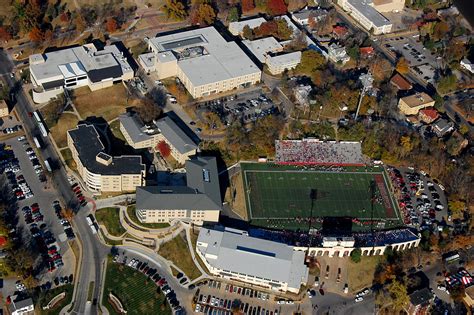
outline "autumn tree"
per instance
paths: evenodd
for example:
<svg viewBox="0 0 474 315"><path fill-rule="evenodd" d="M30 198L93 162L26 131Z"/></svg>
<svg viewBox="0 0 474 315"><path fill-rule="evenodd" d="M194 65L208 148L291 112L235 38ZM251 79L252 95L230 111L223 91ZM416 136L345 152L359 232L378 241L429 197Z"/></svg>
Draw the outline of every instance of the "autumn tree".
<svg viewBox="0 0 474 315"><path fill-rule="evenodd" d="M162 109L158 106L155 103L152 99L146 98L142 100L140 104L136 109L140 117L143 121L147 123L152 121L156 119L161 115L162 111Z"/></svg>
<svg viewBox="0 0 474 315"><path fill-rule="evenodd" d="M81 33L86 29L86 22L82 15L77 15L77 16L74 20L74 24L77 31Z"/></svg>
<svg viewBox="0 0 474 315"><path fill-rule="evenodd" d="M166 0L166 2L164 6L162 6L161 10L166 14L167 18L172 19L177 21L181 21L185 19L187 16L186 8L184 3L182 1L178 0Z"/></svg>
<svg viewBox="0 0 474 315"><path fill-rule="evenodd" d="M385 80L389 78L393 71L393 67L389 61L385 58L381 56L377 56L370 64L369 67L370 71L373 75L375 80L380 82Z"/></svg>
<svg viewBox="0 0 474 315"><path fill-rule="evenodd" d="M72 209L70 208L63 208L61 211L62 216L69 221L71 221L73 219L74 215L74 213Z"/></svg>
<svg viewBox="0 0 474 315"><path fill-rule="evenodd" d="M409 64L407 60L403 57L401 57L397 62L396 66L396 70L401 74L407 74L409 71Z"/></svg>
<svg viewBox="0 0 474 315"><path fill-rule="evenodd" d="M279 15L285 14L287 11L287 7L284 1L285 0L268 0L267 5L267 9L269 14L274 16Z"/></svg>
<svg viewBox="0 0 474 315"><path fill-rule="evenodd" d="M394 279L388 287L388 291L391 298L392 299L392 303L390 307L394 312L394 313L398 313L403 310L408 303L409 302L409 298L407 293L407 289L405 285L399 281L395 280Z"/></svg>
<svg viewBox="0 0 474 315"><path fill-rule="evenodd" d="M358 263L361 261L362 252L360 248L356 248L350 253L350 257L353 262Z"/></svg>
<svg viewBox="0 0 474 315"><path fill-rule="evenodd" d="M64 23L65 23L69 22L70 18L70 12L63 12L60 16L60 21Z"/></svg>
<svg viewBox="0 0 474 315"><path fill-rule="evenodd" d="M242 0L241 7L242 5L242 11L245 13L253 10L254 8L255 10L255 5L253 0Z"/></svg>
<svg viewBox="0 0 474 315"><path fill-rule="evenodd" d="M106 28L107 32L112 33L118 30L118 24L115 18L111 17L112 18L108 18L106 24Z"/></svg>
<svg viewBox="0 0 474 315"><path fill-rule="evenodd" d="M300 64L299 64L295 69L297 73L310 76L312 73L314 71L322 68L327 62L323 55L320 53L314 50L309 50L303 51Z"/></svg>
<svg viewBox="0 0 474 315"><path fill-rule="evenodd" d="M44 40L44 35L42 31L37 27L34 27L34 29L33 27L29 33L29 37L33 42L38 43Z"/></svg>
<svg viewBox="0 0 474 315"><path fill-rule="evenodd" d="M51 42L53 40L54 36L54 34L52 30L49 29L45 31L44 36L44 40L47 42Z"/></svg>
<svg viewBox="0 0 474 315"><path fill-rule="evenodd" d="M216 17L216 14L213 7L211 5L207 0L195 0L195 2L192 6L191 13L191 19L192 23L196 25L200 25L204 26L211 25L214 21Z"/></svg>
<svg viewBox="0 0 474 315"><path fill-rule="evenodd" d="M159 142L156 147L157 150L163 158L166 158L170 156L171 152L170 146L163 140Z"/></svg>
<svg viewBox="0 0 474 315"><path fill-rule="evenodd" d="M230 22L234 22L238 21L239 17L239 13L237 7L232 7L229 11L227 17L227 21Z"/></svg>

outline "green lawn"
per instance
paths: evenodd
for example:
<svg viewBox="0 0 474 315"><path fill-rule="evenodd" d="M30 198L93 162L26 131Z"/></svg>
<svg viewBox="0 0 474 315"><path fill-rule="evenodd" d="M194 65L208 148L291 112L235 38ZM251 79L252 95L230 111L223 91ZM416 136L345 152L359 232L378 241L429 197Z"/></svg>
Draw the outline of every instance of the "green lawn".
<svg viewBox="0 0 474 315"><path fill-rule="evenodd" d="M71 170L76 171L77 171L77 167L76 163L73 159L71 150L68 148L67 148L60 151L65 161L65 162Z"/></svg>
<svg viewBox="0 0 474 315"><path fill-rule="evenodd" d="M304 228L309 225L305 220L301 220L301 224L293 219L310 217L312 204L310 193L312 189L316 189L316 198L314 202L312 216L317 218L332 217L353 217L363 220L387 220L399 223L398 209L391 196L385 181L386 177L381 169L364 171L354 168L345 168L343 172L336 172L318 169L310 170L299 167L279 166L272 164L258 164L242 163L242 168L247 210L252 223L257 225L274 224L278 222L285 224L293 225L292 228ZM372 215L372 207L370 185L371 181L375 181L375 197L374 210Z"/></svg>
<svg viewBox="0 0 474 315"><path fill-rule="evenodd" d="M131 219L136 225L151 229L156 229L165 228L171 226L167 223L141 223L136 216L135 211L135 205L131 205L127 207L127 211L128 215Z"/></svg>
<svg viewBox="0 0 474 315"><path fill-rule="evenodd" d="M109 292L112 292L121 302L129 315L156 314L164 315L171 314L171 310L169 306L166 302L163 294L157 294L157 285L140 272L126 266L114 263L109 259L107 265L102 304L107 308L110 314L117 314L108 301Z"/></svg>
<svg viewBox="0 0 474 315"><path fill-rule="evenodd" d="M171 261L187 275L191 280L196 278L200 276L201 274L199 270L196 266L193 261L186 241L179 234L178 236L162 245L159 250L158 253L165 258Z"/></svg>
<svg viewBox="0 0 474 315"><path fill-rule="evenodd" d="M109 127L112 133L116 138L121 140L124 142L126 142L126 140L124 136L120 130L120 122L118 119L109 124Z"/></svg>
<svg viewBox="0 0 474 315"><path fill-rule="evenodd" d="M127 231L120 225L119 212L119 208L111 207L106 208L98 209L95 214L96 219L99 224L103 224L107 229L110 234L114 236L120 236Z"/></svg>
<svg viewBox="0 0 474 315"><path fill-rule="evenodd" d="M48 315L59 314L59 311L64 307L69 304L72 298L73 290L74 289L73 284L68 284L53 289L47 292L43 292L40 294L35 302L38 307L35 309L40 310L40 315ZM47 305L51 300L53 298L58 295L62 293L62 292L66 292L66 296L52 309L47 310L43 310L42 307Z"/></svg>

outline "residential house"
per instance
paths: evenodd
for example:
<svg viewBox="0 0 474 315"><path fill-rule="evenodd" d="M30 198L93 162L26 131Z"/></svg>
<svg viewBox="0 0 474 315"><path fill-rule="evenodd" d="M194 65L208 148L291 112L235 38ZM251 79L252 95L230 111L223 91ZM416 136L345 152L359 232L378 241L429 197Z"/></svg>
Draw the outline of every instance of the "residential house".
<svg viewBox="0 0 474 315"><path fill-rule="evenodd" d="M32 299L28 297L29 298L21 298L17 296L13 296L12 298L11 296L11 302L8 306L9 313L12 315L33 315L35 314L34 309L34 304Z"/></svg>
<svg viewBox="0 0 474 315"><path fill-rule="evenodd" d="M306 8L302 10L297 12L293 12L291 15L294 21L299 24L303 26L305 26L309 24L311 19L315 19L313 20L317 22L324 20L328 15L328 11L325 9L310 9Z"/></svg>
<svg viewBox="0 0 474 315"><path fill-rule="evenodd" d="M337 63L342 63L343 65L350 60L350 58L347 54L345 47L342 46L336 43L332 43L328 48L328 57L332 62Z"/></svg>
<svg viewBox="0 0 474 315"><path fill-rule="evenodd" d="M409 295L409 301L410 301L408 309L408 314L413 315L420 315L429 314L429 310L432 303L434 299L434 296L429 289L425 287L425 288L416 291Z"/></svg>
<svg viewBox="0 0 474 315"><path fill-rule="evenodd" d="M375 56L375 49L372 47L361 47L359 50L359 51L361 58L369 59Z"/></svg>
<svg viewBox="0 0 474 315"><path fill-rule="evenodd" d="M430 124L439 118L439 114L437 110L433 108L427 108L420 110L418 116L420 120L428 124Z"/></svg>
<svg viewBox="0 0 474 315"><path fill-rule="evenodd" d="M461 60L460 64L461 68L462 68L470 72L470 73L474 73L474 65L469 59L465 58Z"/></svg>
<svg viewBox="0 0 474 315"><path fill-rule="evenodd" d="M390 79L390 83L399 91L407 91L412 89L413 88L412 84L401 75L398 73L397 73Z"/></svg>
<svg viewBox="0 0 474 315"><path fill-rule="evenodd" d="M337 25L333 27L333 34L337 37L335 38L341 39L345 38L348 34L349 32L347 28L343 26L339 25Z"/></svg>
<svg viewBox="0 0 474 315"><path fill-rule="evenodd" d="M309 85L299 85L299 86L293 89L295 98L297 103L302 106L304 107L309 105L309 95L313 88Z"/></svg>
<svg viewBox="0 0 474 315"><path fill-rule="evenodd" d="M454 126L453 122L449 121L445 120L447 119L440 118L442 119L438 119L432 126L433 128L433 132L439 137L442 137L454 130Z"/></svg>

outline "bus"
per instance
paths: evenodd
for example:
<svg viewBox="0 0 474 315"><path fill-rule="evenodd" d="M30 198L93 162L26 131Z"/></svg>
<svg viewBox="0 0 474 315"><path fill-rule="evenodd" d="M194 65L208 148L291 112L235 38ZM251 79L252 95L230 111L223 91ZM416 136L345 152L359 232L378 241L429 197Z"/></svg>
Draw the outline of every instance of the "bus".
<svg viewBox="0 0 474 315"><path fill-rule="evenodd" d="M43 137L47 137L48 136L48 132L43 123L41 122L39 122L38 125L40 130Z"/></svg>
<svg viewBox="0 0 474 315"><path fill-rule="evenodd" d="M48 172L52 172L51 163L51 159L49 158L45 159L44 162L45 166L48 171Z"/></svg>
<svg viewBox="0 0 474 315"><path fill-rule="evenodd" d="M97 230L94 224L91 224L90 227L92 231L93 234L97 234Z"/></svg>
<svg viewBox="0 0 474 315"><path fill-rule="evenodd" d="M41 144L37 137L33 137L34 142L37 148L40 149L41 149Z"/></svg>
<svg viewBox="0 0 474 315"><path fill-rule="evenodd" d="M35 110L33 114L35 119L38 123L42 123L42 120L39 114L38 110Z"/></svg>
<svg viewBox="0 0 474 315"><path fill-rule="evenodd" d="M86 220L88 224L88 225L92 225L93 224L93 220L92 222L93 218L92 215L88 215L86 218Z"/></svg>

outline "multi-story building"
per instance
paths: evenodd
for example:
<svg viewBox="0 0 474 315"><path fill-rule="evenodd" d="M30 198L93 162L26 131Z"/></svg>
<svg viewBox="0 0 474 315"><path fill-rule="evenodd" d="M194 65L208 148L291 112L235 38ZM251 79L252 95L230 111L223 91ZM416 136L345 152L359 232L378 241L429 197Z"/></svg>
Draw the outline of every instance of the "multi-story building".
<svg viewBox="0 0 474 315"><path fill-rule="evenodd" d="M69 48L43 54L36 54L30 55L29 60L30 77L34 87L33 92L33 100L37 103L41 103L46 102L60 94L66 89L73 89L84 86L88 86L92 91L108 87L117 82L129 80L133 78L134 72L123 53L114 45L105 46L102 50L98 50L94 44L89 44L78 47Z"/></svg>
<svg viewBox="0 0 474 315"><path fill-rule="evenodd" d="M151 223L170 222L174 220L180 220L193 223L200 225L206 222L218 222L220 212L222 209L222 203L218 172L216 161L215 157L206 157L196 156L186 162L185 166L186 170L186 186L150 186L137 188L136 199L136 216L143 223Z"/></svg>
<svg viewBox="0 0 474 315"><path fill-rule="evenodd" d="M338 0L337 3L347 12L360 24L368 31L371 31L375 35L390 33L392 29L392 23L378 11L374 8L374 4L372 0Z"/></svg>
<svg viewBox="0 0 474 315"><path fill-rule="evenodd" d="M9 115L9 111L7 103L6 104L5 100L0 100L0 117L5 117Z"/></svg>
<svg viewBox="0 0 474 315"><path fill-rule="evenodd" d="M419 111L418 118L422 121L428 124L430 124L440 117L436 109L432 108L427 108Z"/></svg>
<svg viewBox="0 0 474 315"><path fill-rule="evenodd" d="M307 8L300 11L291 13L291 15L294 21L303 26L305 26L309 24L311 19L314 19L315 22L319 22L326 18L328 15L328 11L325 9L307 9Z"/></svg>
<svg viewBox="0 0 474 315"><path fill-rule="evenodd" d="M421 92L423 93L416 93L409 96L404 97L399 99L398 107L401 112L406 115L417 115L419 111L424 108L430 107L434 107L435 102L427 93Z"/></svg>
<svg viewBox="0 0 474 315"><path fill-rule="evenodd" d="M135 191L136 187L144 185L145 171L145 166L142 162L141 156L122 156L114 157L106 153L104 147L94 126L82 124L73 129L68 131L67 136L68 146L71 151L74 160L77 166L77 171L85 183L88 189L94 192L124 192Z"/></svg>
<svg viewBox="0 0 474 315"><path fill-rule="evenodd" d="M156 151L158 143L162 141L166 142L170 148L170 152L172 156L178 163L183 164L191 156L195 155L198 148L196 141L182 130L175 121L168 116L165 117L146 125L143 122L136 114L131 113L127 113L119 116L120 125L120 129L128 144L135 149L151 148Z"/></svg>
<svg viewBox="0 0 474 315"><path fill-rule="evenodd" d="M302 284L306 284L308 277L308 267L304 264L305 256L305 251L296 251L290 246L280 243L249 236L247 232L228 228L222 229L215 229L201 228L197 241L196 252L213 275L227 279L239 281L281 292L287 292L298 293Z"/></svg>
<svg viewBox="0 0 474 315"><path fill-rule="evenodd" d="M159 79L178 77L182 83L193 97L197 98L248 86L258 83L261 79L261 71L235 42L225 40L213 26L199 29L155 37L148 40L148 45L150 52L139 56L139 64L148 72L156 72Z"/></svg>

